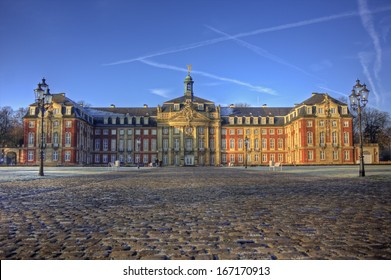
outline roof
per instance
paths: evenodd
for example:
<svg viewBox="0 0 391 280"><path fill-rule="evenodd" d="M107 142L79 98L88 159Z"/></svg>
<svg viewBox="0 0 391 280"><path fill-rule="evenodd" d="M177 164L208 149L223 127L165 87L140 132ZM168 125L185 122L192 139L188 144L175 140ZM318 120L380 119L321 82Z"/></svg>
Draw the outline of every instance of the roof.
<svg viewBox="0 0 391 280"><path fill-rule="evenodd" d="M290 107L221 107L221 115L222 117L227 116L265 116L263 117L270 116L284 116L288 114L292 108Z"/></svg>
<svg viewBox="0 0 391 280"><path fill-rule="evenodd" d="M156 107L152 108L138 107L94 107L90 108L86 108L91 114L95 116L113 115L123 116L127 115L132 116L156 116L157 114L157 109Z"/></svg>
<svg viewBox="0 0 391 280"><path fill-rule="evenodd" d="M326 97L327 98L331 101L339 105L347 105L347 104L332 97L326 93L312 93L312 96L301 103L300 105L304 104L305 105L312 105L319 104L325 101Z"/></svg>

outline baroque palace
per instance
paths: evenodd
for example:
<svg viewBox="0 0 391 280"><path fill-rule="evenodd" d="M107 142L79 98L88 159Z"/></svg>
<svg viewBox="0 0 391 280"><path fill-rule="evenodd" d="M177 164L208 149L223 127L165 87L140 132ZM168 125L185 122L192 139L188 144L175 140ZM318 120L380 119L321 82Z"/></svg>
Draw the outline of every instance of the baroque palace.
<svg viewBox="0 0 391 280"><path fill-rule="evenodd" d="M226 107L216 106L214 102L193 95L193 80L189 73L184 81L184 94L153 108L146 106L139 108L118 108L114 106L101 108L84 107L68 98L64 93L53 94L52 105L45 113L43 125L37 103L31 104L24 120L24 147L20 158L21 163L36 165L40 162L41 126L44 125L45 165L106 165L117 160L126 165L145 164L160 162L164 166L180 166L261 165L268 165L270 161L299 165L316 164L353 164L356 158L354 154L352 118L346 104L322 93L314 93L306 100L292 107L237 107L233 105Z"/></svg>

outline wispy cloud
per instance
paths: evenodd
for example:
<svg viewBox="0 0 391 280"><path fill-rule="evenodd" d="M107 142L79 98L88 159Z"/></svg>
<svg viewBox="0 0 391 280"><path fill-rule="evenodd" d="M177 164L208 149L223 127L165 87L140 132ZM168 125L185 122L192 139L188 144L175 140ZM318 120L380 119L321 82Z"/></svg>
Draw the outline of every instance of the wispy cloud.
<svg viewBox="0 0 391 280"><path fill-rule="evenodd" d="M193 70L192 73L199 74L197 75L203 76L217 80L227 82L245 87L252 90L260 93L264 93L272 95L277 95L276 91L270 88L255 85L242 81L235 79L220 76L201 71ZM186 72L187 74L188 70L186 69L171 65L159 63L148 60L143 59L139 61L145 64L153 67L171 70L182 72Z"/></svg>
<svg viewBox="0 0 391 280"><path fill-rule="evenodd" d="M258 29L247 32L240 33L233 35L229 37L225 36L213 39L207 40L163 50L137 57L118 61L110 63L104 65L108 66L134 62L151 58L163 55L176 53L197 48L210 45L229 40L232 40L232 38L241 38L260 34L285 30L295 28L336 20L361 15L356 11L350 11L348 12L322 17L285 24L272 27ZM387 11L391 10L391 6L387 6L368 11L370 10L364 10L363 15L373 14Z"/></svg>
<svg viewBox="0 0 391 280"><path fill-rule="evenodd" d="M358 0L359 13L360 15L361 21L364 27L368 33L372 41L375 50L376 56L376 58L374 64L374 73L376 78L378 79L382 64L382 50L380 42L380 37L375 28L373 21L372 15L368 7L367 1L365 0Z"/></svg>
<svg viewBox="0 0 391 280"><path fill-rule="evenodd" d="M315 63L311 65L311 67L312 71L317 72L324 71L322 70L328 69L332 67L333 67L333 63L329 60L327 59L325 59L319 62L320 63Z"/></svg>
<svg viewBox="0 0 391 280"><path fill-rule="evenodd" d="M225 36L228 40L233 40L241 46L242 46L250 50L256 54L260 56L264 57L277 63L282 65L287 66L305 74L309 76L314 77L312 74L297 66L290 63L286 61L280 57L273 54L272 54L264 49L240 39L236 36L233 36L226 33L213 27L206 25L207 28L221 35Z"/></svg>
<svg viewBox="0 0 391 280"><path fill-rule="evenodd" d="M369 59L367 54L363 52L360 52L358 55L360 63L363 69L364 74L369 83L370 87L371 90L375 98L375 102L379 105L381 101L381 99L376 89L376 86L371 74L369 70L367 65L369 64Z"/></svg>
<svg viewBox="0 0 391 280"><path fill-rule="evenodd" d="M153 88L155 89L150 89L150 91L151 93L162 97L167 98L169 97L169 93L172 91L170 89L158 88Z"/></svg>

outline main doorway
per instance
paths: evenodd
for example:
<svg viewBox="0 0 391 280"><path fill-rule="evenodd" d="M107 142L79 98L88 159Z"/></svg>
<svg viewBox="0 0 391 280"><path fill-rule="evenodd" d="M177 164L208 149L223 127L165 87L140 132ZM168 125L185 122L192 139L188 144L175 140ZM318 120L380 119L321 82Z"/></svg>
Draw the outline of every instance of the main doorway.
<svg viewBox="0 0 391 280"><path fill-rule="evenodd" d="M185 155L185 165L188 166L193 166L194 164L194 155Z"/></svg>

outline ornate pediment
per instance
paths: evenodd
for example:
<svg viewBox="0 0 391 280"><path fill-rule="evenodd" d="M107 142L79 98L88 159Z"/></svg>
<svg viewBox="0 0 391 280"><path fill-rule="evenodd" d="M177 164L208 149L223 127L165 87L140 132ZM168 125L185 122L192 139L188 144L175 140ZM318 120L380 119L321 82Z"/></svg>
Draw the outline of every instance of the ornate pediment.
<svg viewBox="0 0 391 280"><path fill-rule="evenodd" d="M209 118L201 113L196 111L191 102L188 102L183 109L170 118L169 121L172 122L188 123L188 124L192 122L209 122L212 120Z"/></svg>

